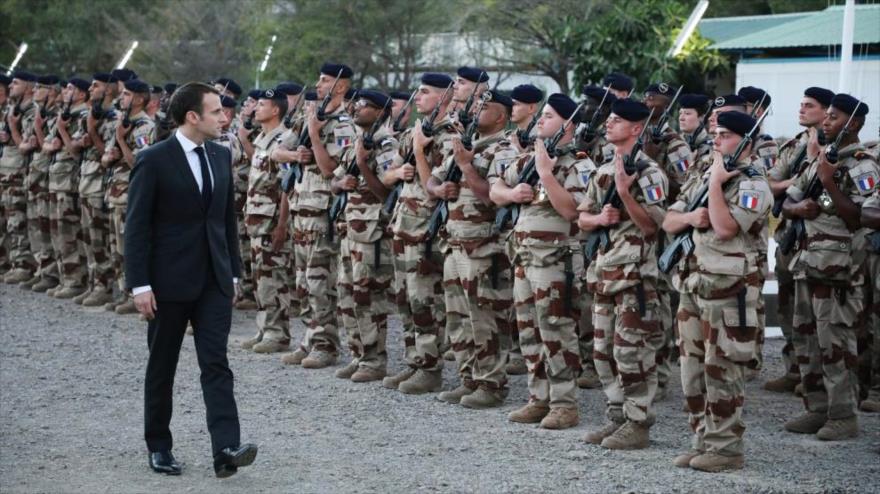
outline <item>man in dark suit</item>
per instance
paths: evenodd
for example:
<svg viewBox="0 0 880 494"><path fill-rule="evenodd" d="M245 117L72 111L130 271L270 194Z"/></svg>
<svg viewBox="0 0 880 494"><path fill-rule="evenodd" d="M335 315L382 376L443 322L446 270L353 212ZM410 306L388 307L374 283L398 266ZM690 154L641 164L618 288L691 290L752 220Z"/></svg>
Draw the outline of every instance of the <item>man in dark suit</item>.
<svg viewBox="0 0 880 494"><path fill-rule="evenodd" d="M217 89L201 83L189 83L177 89L170 102L169 112L179 127L173 136L140 152L131 175L125 237L125 273L137 310L147 318L149 355L145 381L145 437L149 451L149 463L154 472L179 475L182 470L171 453L172 438L169 426L172 413L172 387L180 349L188 322L192 324L216 472L217 477L227 477L255 460L257 445L240 443L240 429L233 389L233 375L228 365L226 351L231 322L231 309L241 271L233 197L233 188L229 150L209 140L219 137L225 118Z"/></svg>

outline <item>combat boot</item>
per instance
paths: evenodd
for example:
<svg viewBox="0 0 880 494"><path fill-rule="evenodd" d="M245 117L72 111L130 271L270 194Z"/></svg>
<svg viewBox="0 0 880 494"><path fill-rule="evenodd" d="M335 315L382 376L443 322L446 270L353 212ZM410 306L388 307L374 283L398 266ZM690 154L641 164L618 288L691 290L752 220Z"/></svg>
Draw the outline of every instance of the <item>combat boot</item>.
<svg viewBox="0 0 880 494"><path fill-rule="evenodd" d="M608 449L625 450L646 449L649 445L649 428L646 424L642 424L632 421L628 421L620 427L602 441L601 446Z"/></svg>
<svg viewBox="0 0 880 494"><path fill-rule="evenodd" d="M31 285L31 290L38 293L42 293L51 290L55 289L60 284L56 281L51 279L43 278L32 286Z"/></svg>
<svg viewBox="0 0 880 494"><path fill-rule="evenodd" d="M865 412L872 413L880 413L880 397L875 397L869 396L866 400L862 401L859 407L860 410Z"/></svg>
<svg viewBox="0 0 880 494"><path fill-rule="evenodd" d="M3 277L3 281L8 284L17 284L32 279L33 273L27 270L20 268L16 268L9 272Z"/></svg>
<svg viewBox="0 0 880 494"><path fill-rule="evenodd" d="M588 432L583 438L584 441L591 444L602 445L604 439L612 435L617 429L621 428L623 424L615 421L608 420L601 428Z"/></svg>
<svg viewBox="0 0 880 494"><path fill-rule="evenodd" d="M309 354L301 346L294 351L295 352L287 353L281 357L281 362L286 365L301 365L303 361ZM252 344L256 344L256 340L255 342Z"/></svg>
<svg viewBox="0 0 880 494"><path fill-rule="evenodd" d="M266 340L262 340L252 346L252 351L256 353L274 353L281 352L285 351L289 349L289 341L282 342L278 341Z"/></svg>
<svg viewBox="0 0 880 494"><path fill-rule="evenodd" d="M853 416L845 419L829 419L824 425L816 434L817 438L824 441L837 441L855 438L859 436L859 431L857 417Z"/></svg>
<svg viewBox="0 0 880 494"><path fill-rule="evenodd" d="M83 307L99 307L112 300L112 296L109 292L103 291L92 291L82 302Z"/></svg>
<svg viewBox="0 0 880 494"><path fill-rule="evenodd" d="M673 463L675 467L680 468L690 468L690 461L694 458L704 453L694 449L692 449L687 452L679 455L674 458Z"/></svg>
<svg viewBox="0 0 880 494"><path fill-rule="evenodd" d="M501 390L492 390L480 385L477 390L472 393L462 396L459 403L464 407L472 409L485 409L497 407L502 405L504 401L503 395Z"/></svg>
<svg viewBox="0 0 880 494"><path fill-rule="evenodd" d="M511 357L505 367L505 370L508 375L522 375L527 374L527 367L524 359L520 355L515 357Z"/></svg>
<svg viewBox="0 0 880 494"><path fill-rule="evenodd" d="M806 412L800 416L790 420L784 424L784 428L790 432L806 434L815 434L824 426L827 420L826 415L822 413Z"/></svg>
<svg viewBox="0 0 880 494"><path fill-rule="evenodd" d="M336 370L335 377L343 379L350 379L355 373L358 369L359 365L359 361L357 359L353 359L351 362L344 367Z"/></svg>
<svg viewBox="0 0 880 494"><path fill-rule="evenodd" d="M574 407L558 407L556 408L551 408L549 414L541 420L540 427L547 429L558 430L570 428L579 424L579 416L578 409Z"/></svg>
<svg viewBox="0 0 880 494"><path fill-rule="evenodd" d="M790 393L794 392L795 388L799 384L800 380L785 375L779 378L768 381L764 384L763 389L771 392L782 393Z"/></svg>
<svg viewBox="0 0 880 494"><path fill-rule="evenodd" d="M119 315L125 315L134 314L138 313L137 309L134 303L133 299L127 299L118 305L114 308L114 312Z"/></svg>
<svg viewBox="0 0 880 494"><path fill-rule="evenodd" d="M352 375L350 379L353 382L362 383L380 380L386 376L387 372L385 368L375 368L360 366Z"/></svg>
<svg viewBox="0 0 880 494"><path fill-rule="evenodd" d="M508 416L509 421L520 423L538 423L548 415L550 411L549 406L530 402L524 406L509 413Z"/></svg>
<svg viewBox="0 0 880 494"><path fill-rule="evenodd" d="M72 299L73 302L78 305L82 305L83 301L90 295L91 295L92 291L88 289L87 289Z"/></svg>
<svg viewBox="0 0 880 494"><path fill-rule="evenodd" d="M65 287L61 289L54 292L53 297L57 299L70 299L82 294L87 290L82 287Z"/></svg>
<svg viewBox="0 0 880 494"><path fill-rule="evenodd" d="M582 372L580 376L576 380L578 387L582 389L595 389L601 387L601 383L598 375L594 368L590 367L585 367Z"/></svg>
<svg viewBox="0 0 880 494"><path fill-rule="evenodd" d="M437 392L442 388L442 371L439 370L429 371L422 369L417 369L410 377L400 383L397 388L401 392L405 394L421 394Z"/></svg>
<svg viewBox="0 0 880 494"><path fill-rule="evenodd" d="M35 284L37 283L42 279L38 276L33 276L28 280L24 281L19 284L19 287L25 289L29 289Z"/></svg>
<svg viewBox="0 0 880 494"><path fill-rule="evenodd" d="M250 299L242 299L235 304L235 309L245 311L249 311L256 310L258 307L255 301Z"/></svg>
<svg viewBox="0 0 880 494"><path fill-rule="evenodd" d="M443 359L447 361L455 361L455 357L454 353L452 349L447 349L443 354Z"/></svg>
<svg viewBox="0 0 880 494"><path fill-rule="evenodd" d="M50 297L54 297L54 293L62 288L60 284L48 289L43 293Z"/></svg>
<svg viewBox="0 0 880 494"><path fill-rule="evenodd" d="M469 387L463 384L462 384L452 390L442 392L437 395L437 399L444 402L452 404L460 404L461 398L475 392L476 388Z"/></svg>
<svg viewBox="0 0 880 494"><path fill-rule="evenodd" d="M408 367L400 372L392 376L385 377L382 383L383 387L390 389L398 389L399 385L404 381L408 379L417 371L413 368Z"/></svg>
<svg viewBox="0 0 880 494"><path fill-rule="evenodd" d="M799 383L795 386L794 393L795 395L801 398L805 398L804 392L803 383Z"/></svg>
<svg viewBox="0 0 880 494"><path fill-rule="evenodd" d="M335 364L337 360L337 355L333 353L324 350L314 349L302 360L301 364L303 368L312 369L321 369Z"/></svg>
<svg viewBox="0 0 880 494"><path fill-rule="evenodd" d="M695 456L689 463L690 467L697 470L714 473L731 470L738 470L743 468L744 460L743 455L727 456L712 452L708 452Z"/></svg>

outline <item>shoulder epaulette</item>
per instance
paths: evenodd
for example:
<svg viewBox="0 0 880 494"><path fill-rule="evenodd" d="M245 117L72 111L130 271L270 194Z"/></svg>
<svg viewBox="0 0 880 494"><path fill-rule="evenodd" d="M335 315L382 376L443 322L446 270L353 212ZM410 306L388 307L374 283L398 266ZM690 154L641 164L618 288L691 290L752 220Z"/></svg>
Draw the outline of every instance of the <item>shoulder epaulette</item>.
<svg viewBox="0 0 880 494"><path fill-rule="evenodd" d="M871 154L864 150L860 150L853 153L853 158L857 160L863 160L867 159L875 162L876 164L879 160Z"/></svg>
<svg viewBox="0 0 880 494"><path fill-rule="evenodd" d="M743 169L742 172L745 175L749 178L753 178L758 177L763 175L758 169L751 166L750 166Z"/></svg>
<svg viewBox="0 0 880 494"><path fill-rule="evenodd" d="M759 134L759 139L766 141L772 141L773 139L773 137L768 134L761 134L760 136Z"/></svg>

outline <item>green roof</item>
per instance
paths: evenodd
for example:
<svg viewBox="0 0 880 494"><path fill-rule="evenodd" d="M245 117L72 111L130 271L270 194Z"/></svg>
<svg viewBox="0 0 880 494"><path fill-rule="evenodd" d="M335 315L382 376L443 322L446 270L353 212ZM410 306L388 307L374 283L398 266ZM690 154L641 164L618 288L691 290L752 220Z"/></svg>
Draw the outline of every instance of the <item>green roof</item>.
<svg viewBox="0 0 880 494"><path fill-rule="evenodd" d="M770 19L765 23L754 18L779 18L781 15L761 16L751 16L749 28L741 26L740 36L723 39L713 38L701 29L702 35L716 42L712 47L721 50L730 50L838 45L841 43L843 18L844 11L843 6L834 6L821 11L796 14L774 22ZM880 4L855 6L854 39L854 44L880 43ZM748 19L746 18L726 18L730 19Z"/></svg>
<svg viewBox="0 0 880 494"><path fill-rule="evenodd" d="M812 12L795 13L772 15L759 15L732 17L703 18L698 25L699 32L704 37L717 43L721 43L759 31L774 27L810 16Z"/></svg>

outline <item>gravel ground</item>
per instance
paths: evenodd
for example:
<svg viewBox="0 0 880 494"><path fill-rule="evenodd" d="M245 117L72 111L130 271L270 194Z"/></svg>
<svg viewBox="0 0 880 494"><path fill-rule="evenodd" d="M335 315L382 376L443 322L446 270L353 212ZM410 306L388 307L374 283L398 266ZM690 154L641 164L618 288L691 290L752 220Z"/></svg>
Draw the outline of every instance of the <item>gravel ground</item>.
<svg viewBox="0 0 880 494"><path fill-rule="evenodd" d="M801 410L800 399L761 391L759 381L781 374L780 340L767 340L767 367L759 380L748 384L745 414L747 458L745 470L730 474L708 474L671 467L671 459L689 446L689 432L678 385L660 407L649 450L615 453L580 441L585 431L602 423L602 391L584 391L580 397L581 426L562 432L507 422L506 414L526 401L525 376L514 376L506 406L491 411L472 411L438 402L432 396L408 397L375 384L357 384L334 378L331 370L310 371L282 366L277 356L253 355L230 343L230 362L235 373L243 439L261 445L256 464L225 481L214 479L192 340L185 341L178 370L174 419L175 456L185 464L183 477L163 477L148 470L142 434L142 379L147 354L145 324L133 316L124 317L85 309L6 285L0 287L0 491L5 492L409 492L537 492L878 492L880 481L880 417L862 414L859 440L828 444L811 437L784 433L781 423ZM236 342L253 333L253 313L235 313L231 339ZM395 318L390 329L391 370L400 368L400 324ZM450 368L443 372L447 389L456 383Z"/></svg>

